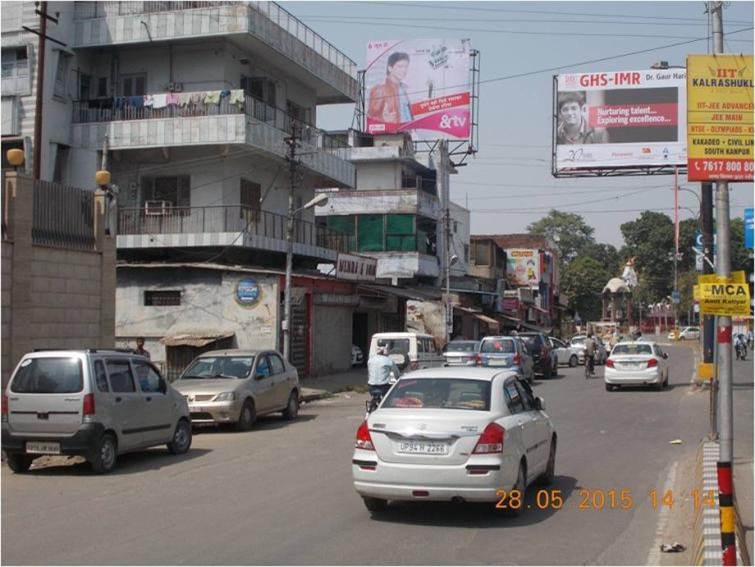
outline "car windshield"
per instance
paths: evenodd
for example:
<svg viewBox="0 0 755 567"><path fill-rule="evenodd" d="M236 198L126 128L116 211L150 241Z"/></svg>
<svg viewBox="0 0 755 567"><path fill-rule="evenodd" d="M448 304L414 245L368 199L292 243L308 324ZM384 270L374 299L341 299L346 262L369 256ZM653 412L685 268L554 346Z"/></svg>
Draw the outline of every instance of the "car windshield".
<svg viewBox="0 0 755 567"><path fill-rule="evenodd" d="M584 344L586 340L586 337L574 337L573 339L572 337L571 343L577 345Z"/></svg>
<svg viewBox="0 0 755 567"><path fill-rule="evenodd" d="M81 391L83 387L82 368L80 359L75 357L46 358L28 358L22 362L11 384L11 391L16 393L37 394L75 393Z"/></svg>
<svg viewBox="0 0 755 567"><path fill-rule="evenodd" d="M233 356L203 357L196 360L182 375L181 379L202 379L225 378L242 379L248 377L253 366L255 357L252 355L248 356Z"/></svg>
<svg viewBox="0 0 755 567"><path fill-rule="evenodd" d="M422 379L402 379L393 387L381 408L421 408L489 411L490 405L490 381L447 378L424 378Z"/></svg>
<svg viewBox="0 0 755 567"><path fill-rule="evenodd" d="M650 344L619 344L613 349L612 355L648 355L652 354L652 348Z"/></svg>
<svg viewBox="0 0 755 567"><path fill-rule="evenodd" d="M409 355L409 339L391 339L383 338L377 340L377 347L387 347L389 354L397 354L399 353Z"/></svg>
<svg viewBox="0 0 755 567"><path fill-rule="evenodd" d="M512 353L516 352L514 341L509 339L494 339L492 340L487 340L482 342L480 352L485 353Z"/></svg>
<svg viewBox="0 0 755 567"><path fill-rule="evenodd" d="M478 343L475 341L454 341L449 343L448 343L444 349L444 352L476 352Z"/></svg>

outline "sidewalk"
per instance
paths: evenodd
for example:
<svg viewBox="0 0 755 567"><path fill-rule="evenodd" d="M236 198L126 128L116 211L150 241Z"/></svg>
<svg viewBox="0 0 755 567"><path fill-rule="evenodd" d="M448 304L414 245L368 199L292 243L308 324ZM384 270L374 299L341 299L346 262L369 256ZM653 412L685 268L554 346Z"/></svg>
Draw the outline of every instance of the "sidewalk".
<svg viewBox="0 0 755 567"><path fill-rule="evenodd" d="M365 367L356 367L349 371L312 378L306 378L301 380L301 397L302 401L308 402L329 397L336 393L355 389L367 392L367 371Z"/></svg>

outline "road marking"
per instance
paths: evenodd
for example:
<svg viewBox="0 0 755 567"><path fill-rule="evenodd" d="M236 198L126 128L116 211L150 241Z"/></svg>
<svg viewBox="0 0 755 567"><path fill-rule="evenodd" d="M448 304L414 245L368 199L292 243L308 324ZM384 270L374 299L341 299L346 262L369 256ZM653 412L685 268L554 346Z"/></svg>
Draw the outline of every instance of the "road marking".
<svg viewBox="0 0 755 567"><path fill-rule="evenodd" d="M649 565L661 565L661 556L660 547L663 542L668 524L670 513L670 509L664 506L660 507L654 542L650 550L646 564ZM675 483L677 466L678 462L674 462L669 469L661 494L665 494L673 489Z"/></svg>

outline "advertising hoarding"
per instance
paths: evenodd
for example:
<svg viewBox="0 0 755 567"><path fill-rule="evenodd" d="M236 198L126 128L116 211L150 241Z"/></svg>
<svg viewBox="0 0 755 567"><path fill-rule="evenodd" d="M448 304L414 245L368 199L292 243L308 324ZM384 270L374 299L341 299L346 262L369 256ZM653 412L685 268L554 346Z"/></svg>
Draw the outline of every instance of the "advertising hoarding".
<svg viewBox="0 0 755 567"><path fill-rule="evenodd" d="M512 285L519 286L524 286L532 288L538 288L540 280L540 254L538 250L534 249L506 249L507 259L507 270L506 274L509 281Z"/></svg>
<svg viewBox="0 0 755 567"><path fill-rule="evenodd" d="M401 40L369 41L368 45L365 78L365 103L367 132L371 134L387 134L403 132L410 132L414 141L443 139L456 140L465 140L470 137L471 129L470 45L469 40L449 39L413 39Z"/></svg>
<svg viewBox="0 0 755 567"><path fill-rule="evenodd" d="M369 257L338 252L336 267L336 278L341 279L355 281L375 281L377 269L377 260Z"/></svg>
<svg viewBox="0 0 755 567"><path fill-rule="evenodd" d="M564 74L555 76L554 109L554 176L560 173L623 168L651 168L686 165L686 71L681 69L597 73Z"/></svg>
<svg viewBox="0 0 755 567"><path fill-rule="evenodd" d="M755 86L753 78L753 55L713 55L690 55L687 59L688 76L687 81L688 115L688 181L753 181L753 90Z"/></svg>
<svg viewBox="0 0 755 567"><path fill-rule="evenodd" d="M755 248L755 221L753 213L754 212L754 208L746 208L744 214L745 247L751 249Z"/></svg>

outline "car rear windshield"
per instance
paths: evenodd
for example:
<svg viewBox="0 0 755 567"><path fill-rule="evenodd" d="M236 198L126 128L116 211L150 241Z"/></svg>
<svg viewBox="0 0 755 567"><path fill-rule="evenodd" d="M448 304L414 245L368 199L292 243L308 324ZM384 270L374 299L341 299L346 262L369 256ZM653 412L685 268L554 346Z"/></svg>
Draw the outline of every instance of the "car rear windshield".
<svg viewBox="0 0 755 567"><path fill-rule="evenodd" d="M184 373L180 379L193 379L236 378L240 379L248 377L254 364L254 356L219 356L217 357L205 357L197 359Z"/></svg>
<svg viewBox="0 0 755 567"><path fill-rule="evenodd" d="M391 339L383 338L377 340L377 347L387 347L389 354L397 354L399 353L408 355L410 347L409 343L409 339Z"/></svg>
<svg viewBox="0 0 755 567"><path fill-rule="evenodd" d="M83 380L81 359L75 357L46 358L28 358L22 362L11 384L11 391L15 393L34 394L63 394L80 392L83 388Z"/></svg>
<svg viewBox="0 0 755 567"><path fill-rule="evenodd" d="M620 344L615 346L613 350L612 355L652 355L652 349L651 345L647 344Z"/></svg>
<svg viewBox="0 0 755 567"><path fill-rule="evenodd" d="M528 346L540 346L542 340L539 334L524 334L520 333L520 335Z"/></svg>
<svg viewBox="0 0 755 567"><path fill-rule="evenodd" d="M480 352L485 353L516 353L515 345L513 340L499 340L495 339L491 340L483 341L481 345Z"/></svg>
<svg viewBox="0 0 755 567"><path fill-rule="evenodd" d="M455 341L447 344L445 348L444 347L444 352L475 352L477 348L478 343L474 341Z"/></svg>
<svg viewBox="0 0 755 567"><path fill-rule="evenodd" d="M490 405L490 381L447 378L424 378L422 379L401 379L390 392L381 408L421 408L489 411Z"/></svg>

